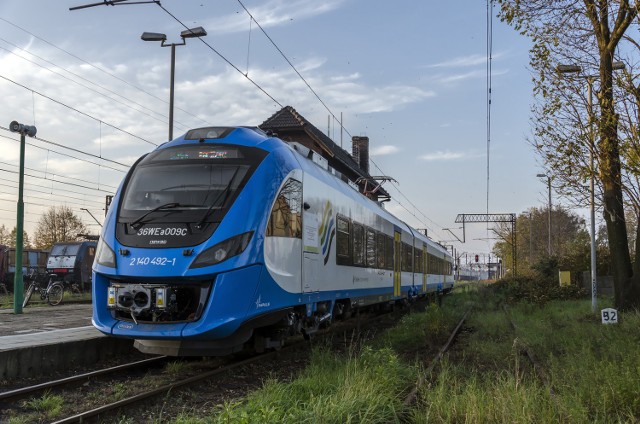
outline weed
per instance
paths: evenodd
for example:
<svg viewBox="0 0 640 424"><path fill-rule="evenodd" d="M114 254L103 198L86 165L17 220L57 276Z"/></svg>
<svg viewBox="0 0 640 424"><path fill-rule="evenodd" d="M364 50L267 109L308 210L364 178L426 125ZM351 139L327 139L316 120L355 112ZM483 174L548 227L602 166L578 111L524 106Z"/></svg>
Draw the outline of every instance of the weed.
<svg viewBox="0 0 640 424"><path fill-rule="evenodd" d="M182 361L173 361L168 363L167 363L165 367L165 371L169 374L174 375L179 375L184 373L189 366L188 362Z"/></svg>
<svg viewBox="0 0 640 424"><path fill-rule="evenodd" d="M60 396L46 393L40 398L33 399L26 402L26 406L33 409L41 414L44 414L48 418L54 418L58 416L62 410L64 403L64 399Z"/></svg>

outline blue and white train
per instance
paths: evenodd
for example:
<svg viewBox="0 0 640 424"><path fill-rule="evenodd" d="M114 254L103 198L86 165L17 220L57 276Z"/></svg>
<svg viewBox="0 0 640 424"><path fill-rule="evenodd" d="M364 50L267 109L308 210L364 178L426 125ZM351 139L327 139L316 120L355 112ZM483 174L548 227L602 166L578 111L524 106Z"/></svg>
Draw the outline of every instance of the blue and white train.
<svg viewBox="0 0 640 424"><path fill-rule="evenodd" d="M284 142L255 128L235 127L197 128L145 155L134 164L112 200L97 249L93 270L93 326L107 335L136 339L135 346L143 352L180 356L225 355L250 347L260 350L280 347L287 336L298 334L308 335L335 319L348 317L358 308L391 305L433 292L446 292L453 287L453 260L447 250L413 229L361 193L327 165L326 160L300 144Z"/></svg>

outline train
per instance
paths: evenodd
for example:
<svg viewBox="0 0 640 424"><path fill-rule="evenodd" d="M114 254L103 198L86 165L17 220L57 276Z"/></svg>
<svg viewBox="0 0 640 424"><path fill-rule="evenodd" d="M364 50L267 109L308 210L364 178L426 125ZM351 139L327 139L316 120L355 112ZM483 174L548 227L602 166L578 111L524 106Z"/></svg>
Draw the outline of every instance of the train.
<svg viewBox="0 0 640 424"><path fill-rule="evenodd" d="M94 259L96 250L97 242L89 239L84 241L78 241L58 242L53 245L46 261L46 272L56 274L57 278L64 281L69 284L76 284L79 291L84 291L90 288L92 280L92 266Z"/></svg>
<svg viewBox="0 0 640 424"><path fill-rule="evenodd" d="M134 339L134 346L143 353L177 356L222 356L248 349L259 351L280 348L288 337L295 335L312 336L317 330L366 308L386 308L434 293L446 293L454 284L454 261L447 249L397 218L378 203L359 192L357 186L328 165L327 159L301 144L282 140L255 127L207 127L193 129L136 160L115 193L104 223L93 266L93 325L105 335Z"/></svg>
<svg viewBox="0 0 640 424"><path fill-rule="evenodd" d="M0 284L4 290L13 291L16 265L16 251L15 247L11 247L4 245L0 245ZM47 259L49 254L49 250L27 248L23 249L22 264L22 272L23 276L27 276L33 273L39 274L45 272Z"/></svg>

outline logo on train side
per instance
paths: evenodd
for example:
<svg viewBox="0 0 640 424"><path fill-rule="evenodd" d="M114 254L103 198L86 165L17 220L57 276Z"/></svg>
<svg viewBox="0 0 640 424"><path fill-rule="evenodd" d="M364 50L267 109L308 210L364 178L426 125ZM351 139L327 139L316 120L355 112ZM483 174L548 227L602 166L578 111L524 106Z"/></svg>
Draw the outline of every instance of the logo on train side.
<svg viewBox="0 0 640 424"><path fill-rule="evenodd" d="M261 295L259 295L255 303L256 304L256 308L261 308L268 307L270 306L270 302L262 302L261 299Z"/></svg>
<svg viewBox="0 0 640 424"><path fill-rule="evenodd" d="M335 236L335 221L333 215L331 202L327 201L324 209L322 221L320 226L318 229L318 235L320 239L320 243L322 247L322 253L324 256L324 264L326 265L328 261L331 250L331 246L333 239Z"/></svg>

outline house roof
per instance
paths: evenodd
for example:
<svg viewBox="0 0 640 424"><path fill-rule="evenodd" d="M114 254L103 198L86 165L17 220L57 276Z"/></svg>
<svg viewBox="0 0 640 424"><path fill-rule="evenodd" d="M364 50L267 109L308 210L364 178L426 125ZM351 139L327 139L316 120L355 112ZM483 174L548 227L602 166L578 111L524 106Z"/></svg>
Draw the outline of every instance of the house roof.
<svg viewBox="0 0 640 424"><path fill-rule="evenodd" d="M270 130L276 132L281 138L292 139L289 141L295 141L295 137L287 137L285 133L290 132L302 131L317 144L320 149L322 149L330 162L337 162L341 165L338 167L335 163L331 165L344 174L346 168L349 172L353 181L360 177L371 178L369 174L361 168L349 153L339 146L329 137L313 125L301 115L292 106L285 106L258 126L263 130ZM388 193L383 189L379 189L379 195L388 196Z"/></svg>

